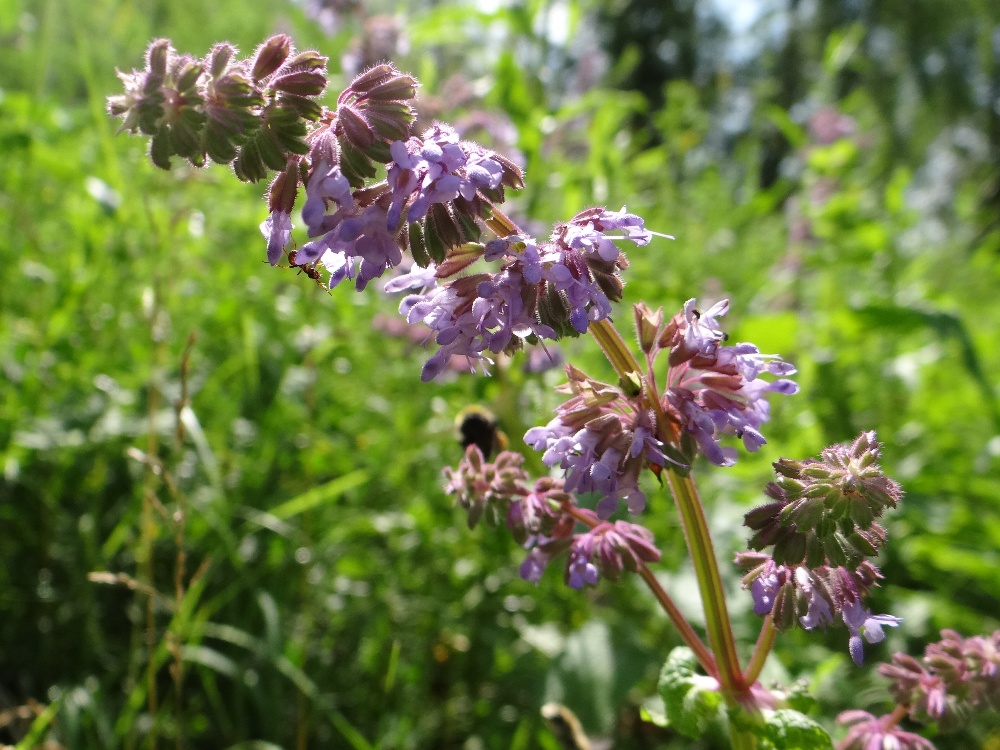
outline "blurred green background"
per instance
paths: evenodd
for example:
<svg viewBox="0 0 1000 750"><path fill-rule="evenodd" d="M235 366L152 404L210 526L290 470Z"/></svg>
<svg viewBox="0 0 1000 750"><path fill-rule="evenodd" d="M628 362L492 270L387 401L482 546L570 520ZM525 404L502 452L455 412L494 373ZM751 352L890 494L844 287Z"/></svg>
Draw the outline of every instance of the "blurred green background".
<svg viewBox="0 0 1000 750"><path fill-rule="evenodd" d="M633 580L580 593L565 589L555 569L535 588L516 577L522 553L503 530L469 529L441 491L440 468L459 459L451 422L469 402L491 406L512 438L549 420L560 372L529 374L518 357L488 379L464 375L419 383L425 350L400 327L392 299L342 288L331 293L264 262L262 186L240 185L225 168L157 170L146 159L143 140L116 135L103 100L121 89L114 70L139 67L148 41L168 35L178 50L200 56L217 40L230 40L246 52L279 30L330 57L334 94L364 65L387 58L421 78L421 121L446 120L525 165L528 185L507 212L539 234L588 205L628 206L653 228L677 236L631 252L626 303L643 299L672 313L688 298L733 299L728 331L798 364L802 393L776 403L765 449L728 470L704 467L697 472L724 564L745 541L740 516L756 502L778 456L804 457L873 427L885 443L885 467L908 491L902 507L888 518L890 537L873 609L906 618L859 670L848 660L845 630L782 636L764 678L808 681L826 726L846 707L885 711L889 697L873 666L899 649L917 653L946 626L968 635L996 629L1000 615L1000 338L1000 5L970 0L760 0L584 0L393 4L379 1L0 0L0 742L56 748L558 748L538 714L542 702L559 700L577 712L588 731L620 748L703 747L638 720L663 660L679 641L647 592ZM651 485L647 522L665 551L658 573L695 622L700 609L670 500ZM760 628L733 567L725 564L744 657ZM999 747L995 714L936 742L940 748ZM561 347L597 378L611 375L586 339Z"/></svg>

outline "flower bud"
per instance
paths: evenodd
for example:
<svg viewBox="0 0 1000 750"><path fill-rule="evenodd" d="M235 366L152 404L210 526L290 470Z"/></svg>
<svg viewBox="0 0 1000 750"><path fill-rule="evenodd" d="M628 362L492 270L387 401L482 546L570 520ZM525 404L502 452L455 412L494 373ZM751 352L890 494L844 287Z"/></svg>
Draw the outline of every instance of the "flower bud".
<svg viewBox="0 0 1000 750"><path fill-rule="evenodd" d="M364 117L351 105L343 105L337 110L339 128L344 138L356 148L363 151L372 145L375 140L375 132Z"/></svg>
<svg viewBox="0 0 1000 750"><path fill-rule="evenodd" d="M776 544L774 550L774 558L776 563L790 565L796 565L802 562L805 557L806 549L806 535L799 533L790 533Z"/></svg>
<svg viewBox="0 0 1000 750"><path fill-rule="evenodd" d="M367 98L377 102L392 102L413 99L416 95L417 84L415 79L410 76L397 74L366 90Z"/></svg>
<svg viewBox="0 0 1000 750"><path fill-rule="evenodd" d="M278 34L265 41L256 51L251 67L251 75L254 81L258 82L266 78L278 70L288 57L291 51L291 40L286 34Z"/></svg>
<svg viewBox="0 0 1000 750"><path fill-rule="evenodd" d="M846 566L848 562L848 556L845 549L845 545L840 535L836 533L822 539L825 556L831 566L838 567Z"/></svg>
<svg viewBox="0 0 1000 750"><path fill-rule="evenodd" d="M775 523L776 518L784 506L782 503L771 503L765 505L759 506L746 513L744 519L744 525L753 530L760 530Z"/></svg>
<svg viewBox="0 0 1000 750"><path fill-rule="evenodd" d="M802 470L802 466L800 462L784 458L782 458L772 464L773 467L779 475L790 478L798 478L801 474Z"/></svg>
<svg viewBox="0 0 1000 750"><path fill-rule="evenodd" d="M214 45L206 57L208 64L209 72L212 78L216 79L221 78L228 68L229 64L236 52L235 47L228 43L224 42Z"/></svg>
<svg viewBox="0 0 1000 750"><path fill-rule="evenodd" d="M779 630L783 631L787 630L795 624L796 620L796 596L794 586L790 580L780 587L775 597L774 604L772 611L774 624Z"/></svg>
<svg viewBox="0 0 1000 750"><path fill-rule="evenodd" d="M824 547L820 539L814 535L810 535L807 540L805 565L810 568L816 568L826 563L826 559Z"/></svg>
<svg viewBox="0 0 1000 750"><path fill-rule="evenodd" d="M815 524L814 531L817 536L821 538L825 538L830 536L835 532L837 527L835 519L828 515L825 515Z"/></svg>
<svg viewBox="0 0 1000 750"><path fill-rule="evenodd" d="M166 75L168 62L173 52L169 39L157 39L151 43L147 51L147 68L151 76L158 80L162 80Z"/></svg>
<svg viewBox="0 0 1000 750"><path fill-rule="evenodd" d="M636 303L633 308L637 335L641 349L647 356L654 349L663 321L663 309L659 308L654 312L644 303Z"/></svg>
<svg viewBox="0 0 1000 750"><path fill-rule="evenodd" d="M825 510L825 506L822 499L812 499L814 500L803 501L797 504L796 513L794 519L797 528L802 531L806 531L813 530L816 525L822 517Z"/></svg>
<svg viewBox="0 0 1000 750"><path fill-rule="evenodd" d="M804 482L796 478L792 478L787 476L779 476L777 480L774 484L790 496L794 498L800 496L807 486Z"/></svg>

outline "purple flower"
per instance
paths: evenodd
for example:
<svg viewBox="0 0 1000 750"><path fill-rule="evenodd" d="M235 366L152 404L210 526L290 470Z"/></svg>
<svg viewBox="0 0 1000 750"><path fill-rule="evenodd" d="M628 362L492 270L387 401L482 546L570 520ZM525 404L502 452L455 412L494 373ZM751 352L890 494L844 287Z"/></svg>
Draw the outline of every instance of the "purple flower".
<svg viewBox="0 0 1000 750"><path fill-rule="evenodd" d="M862 606L859 601L843 607L842 617L850 632L849 650L853 660L858 665L863 664L863 652L862 637L871 644L880 643L885 636L881 626L897 627L903 619L888 615L872 615L870 611Z"/></svg>
<svg viewBox="0 0 1000 750"><path fill-rule="evenodd" d="M776 567L773 562L769 561L764 572L754 579L750 588L754 604L753 610L759 617L770 613L773 609L775 598L780 587L780 583Z"/></svg>
<svg viewBox="0 0 1000 750"><path fill-rule="evenodd" d="M325 160L320 160L316 165L306 187L306 200L302 210L302 218L309 230L309 237L315 237L323 232L322 226L326 210L326 199L333 199L340 209L352 209L354 203L349 182L336 165L331 167Z"/></svg>
<svg viewBox="0 0 1000 750"><path fill-rule="evenodd" d="M289 214L282 211L273 211L259 227L262 233L267 240L267 257L271 266L275 265L280 261L284 249L289 243L293 226Z"/></svg>
<svg viewBox="0 0 1000 750"><path fill-rule="evenodd" d="M530 551L528 555L522 563L519 570L520 577L524 580L533 583L538 583L542 575L550 560L537 546Z"/></svg>
<svg viewBox="0 0 1000 750"><path fill-rule="evenodd" d="M399 311L409 323L423 322L436 332L435 339L440 348L424 365L421 377L426 382L433 379L443 371L452 355L463 355L474 361L487 359L482 353L486 346L485 341L477 338L477 332L471 311L476 289L484 274L457 279L445 285L438 284L426 290L421 294L409 295L400 302Z"/></svg>
<svg viewBox="0 0 1000 750"><path fill-rule="evenodd" d="M596 508L599 518L608 518L616 510L620 500L624 499L631 513L640 513L647 502L638 485L638 475L648 461L664 467L669 461L656 437L652 414L635 400L629 398L616 387L589 378L581 371L569 365L565 368L569 378L567 389L575 395L557 409L557 417L544 426L529 429L524 437L525 442L536 450L544 451L542 459L547 466L558 466L566 470L566 490L574 492L596 492L603 495Z"/></svg>
<svg viewBox="0 0 1000 750"><path fill-rule="evenodd" d="M585 585L596 586L599 579L598 569L591 561L593 556L596 539L595 535L593 531L584 534L578 535L574 538L568 557L565 576L566 582L571 588L582 589Z"/></svg>
<svg viewBox="0 0 1000 750"><path fill-rule="evenodd" d="M669 362L664 407L681 427L693 437L708 460L717 465L729 466L736 462L736 451L719 445L720 436L732 434L740 438L748 451L754 452L767 442L759 430L769 417L770 406L765 396L770 393L789 395L797 392L799 386L784 377L771 381L760 378L762 374L781 376L793 374L796 368L774 355L761 354L755 345L744 343L723 347L724 336L715 319L728 313L728 301L720 302L704 313L697 311L694 300L689 300L681 312L672 319L659 338L669 346Z"/></svg>
<svg viewBox="0 0 1000 750"><path fill-rule="evenodd" d="M837 744L837 750L935 750L935 746L929 741L918 735L904 731L897 726L898 719L891 714L877 718L868 712L856 710L842 712L837 718L837 723L850 727L846 737Z"/></svg>
<svg viewBox="0 0 1000 750"><path fill-rule="evenodd" d="M387 179L391 192L391 200L387 217L387 227L392 231L398 227L404 209L408 203L407 221L412 223L425 217L432 204L450 202L460 196L471 201L479 189L491 189L499 186L503 176L501 164L492 158L492 153L472 143L460 141L458 134L449 126L437 122L420 138L413 137L406 141L395 141L389 149L394 161L388 166Z"/></svg>
<svg viewBox="0 0 1000 750"><path fill-rule="evenodd" d="M378 202L363 208L356 205L338 210L335 214L325 216L317 227L326 232L323 236L304 245L299 251L296 259L299 266L320 260L331 273L329 287L334 288L343 278L356 279L356 288L360 291L373 279L379 277L387 270L402 263L402 254L394 235L386 229L385 208Z"/></svg>
<svg viewBox="0 0 1000 750"><path fill-rule="evenodd" d="M455 279L443 285L439 284L426 290L422 294L406 296L400 304L400 311L410 323L422 322L436 332L435 339L440 348L423 367L422 380L429 381L441 373L452 356L463 355L472 360L493 361L482 352L488 351L497 354L532 335L542 338L554 338L554 331L536 320L530 302L533 287L526 283L517 265L513 264L497 274L477 274Z"/></svg>
<svg viewBox="0 0 1000 750"><path fill-rule="evenodd" d="M603 522L586 532L574 536L570 545L564 577L566 582L571 588L580 589L587 585L595 587L601 575L616 582L625 570L636 572L645 562L654 562L660 560L660 552L654 547L652 533L646 528L622 521L613 523Z"/></svg>
<svg viewBox="0 0 1000 750"><path fill-rule="evenodd" d="M372 204L359 216L345 220L340 226L340 238L346 242L353 242L353 254L361 259L356 282L356 286L359 291L364 289L368 282L379 277L387 270L400 264L402 260L401 251L392 232L386 228L386 211L377 204Z"/></svg>
<svg viewBox="0 0 1000 750"><path fill-rule="evenodd" d="M407 271L387 281L383 286L383 290L388 293L394 293L414 289L427 289L436 285L436 266L432 262L428 267L423 268L415 264Z"/></svg>
<svg viewBox="0 0 1000 750"><path fill-rule="evenodd" d="M818 587L813 586L808 594L808 601L806 614L800 617L800 623L804 629L808 630L813 629L818 626L824 627L834 621L834 614L830 604L827 600L820 592Z"/></svg>

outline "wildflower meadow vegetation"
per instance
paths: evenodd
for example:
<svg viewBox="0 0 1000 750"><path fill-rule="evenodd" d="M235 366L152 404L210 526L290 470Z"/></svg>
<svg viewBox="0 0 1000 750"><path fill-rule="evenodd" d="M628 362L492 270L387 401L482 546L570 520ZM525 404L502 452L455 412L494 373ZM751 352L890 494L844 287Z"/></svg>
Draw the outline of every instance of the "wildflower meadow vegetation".
<svg viewBox="0 0 1000 750"><path fill-rule="evenodd" d="M631 2L385 5L319 1L248 9L51 1L5 7L0 20L10 51L0 62L0 135L8 262L0 317L3 552L0 657L0 738L16 748L665 748L670 747L874 750L1000 747L1000 408L997 404L1000 238L1000 15L974 4L943 16L935 5L759 3L749 21L726 6Z"/></svg>

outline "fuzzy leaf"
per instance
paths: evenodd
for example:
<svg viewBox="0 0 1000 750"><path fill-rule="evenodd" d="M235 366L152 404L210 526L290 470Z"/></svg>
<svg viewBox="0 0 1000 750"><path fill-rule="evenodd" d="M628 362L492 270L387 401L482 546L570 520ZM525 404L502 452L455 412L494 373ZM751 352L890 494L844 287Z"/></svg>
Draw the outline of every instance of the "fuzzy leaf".
<svg viewBox="0 0 1000 750"><path fill-rule="evenodd" d="M257 182L267 176L267 170L263 162L255 141L250 139L240 150L239 154L233 163L233 167L236 175L242 182Z"/></svg>
<svg viewBox="0 0 1000 750"><path fill-rule="evenodd" d="M780 709L773 712L764 712L764 726L763 739L771 744L775 750L832 750L833 745L830 737L819 724L800 712L790 709Z"/></svg>
<svg viewBox="0 0 1000 750"><path fill-rule="evenodd" d="M170 170L170 157L173 153L169 130L164 127L155 133L152 138L150 144L150 157L155 166L165 170Z"/></svg>
<svg viewBox="0 0 1000 750"><path fill-rule="evenodd" d="M367 180L375 177L377 172L375 166L367 157L345 141L340 141L341 152L340 157L340 167L343 174L348 180L352 187L362 188Z"/></svg>
<svg viewBox="0 0 1000 750"><path fill-rule="evenodd" d="M408 226L409 249L412 256L417 265L423 268L428 267L431 261L424 240L423 232L420 222L410 222Z"/></svg>
<svg viewBox="0 0 1000 750"><path fill-rule="evenodd" d="M671 652L661 672L658 685L658 691L664 702L668 724L681 734L693 738L701 737L711 723L718 718L722 697L715 679L695 673L697 662L692 651L685 647L678 647Z"/></svg>

